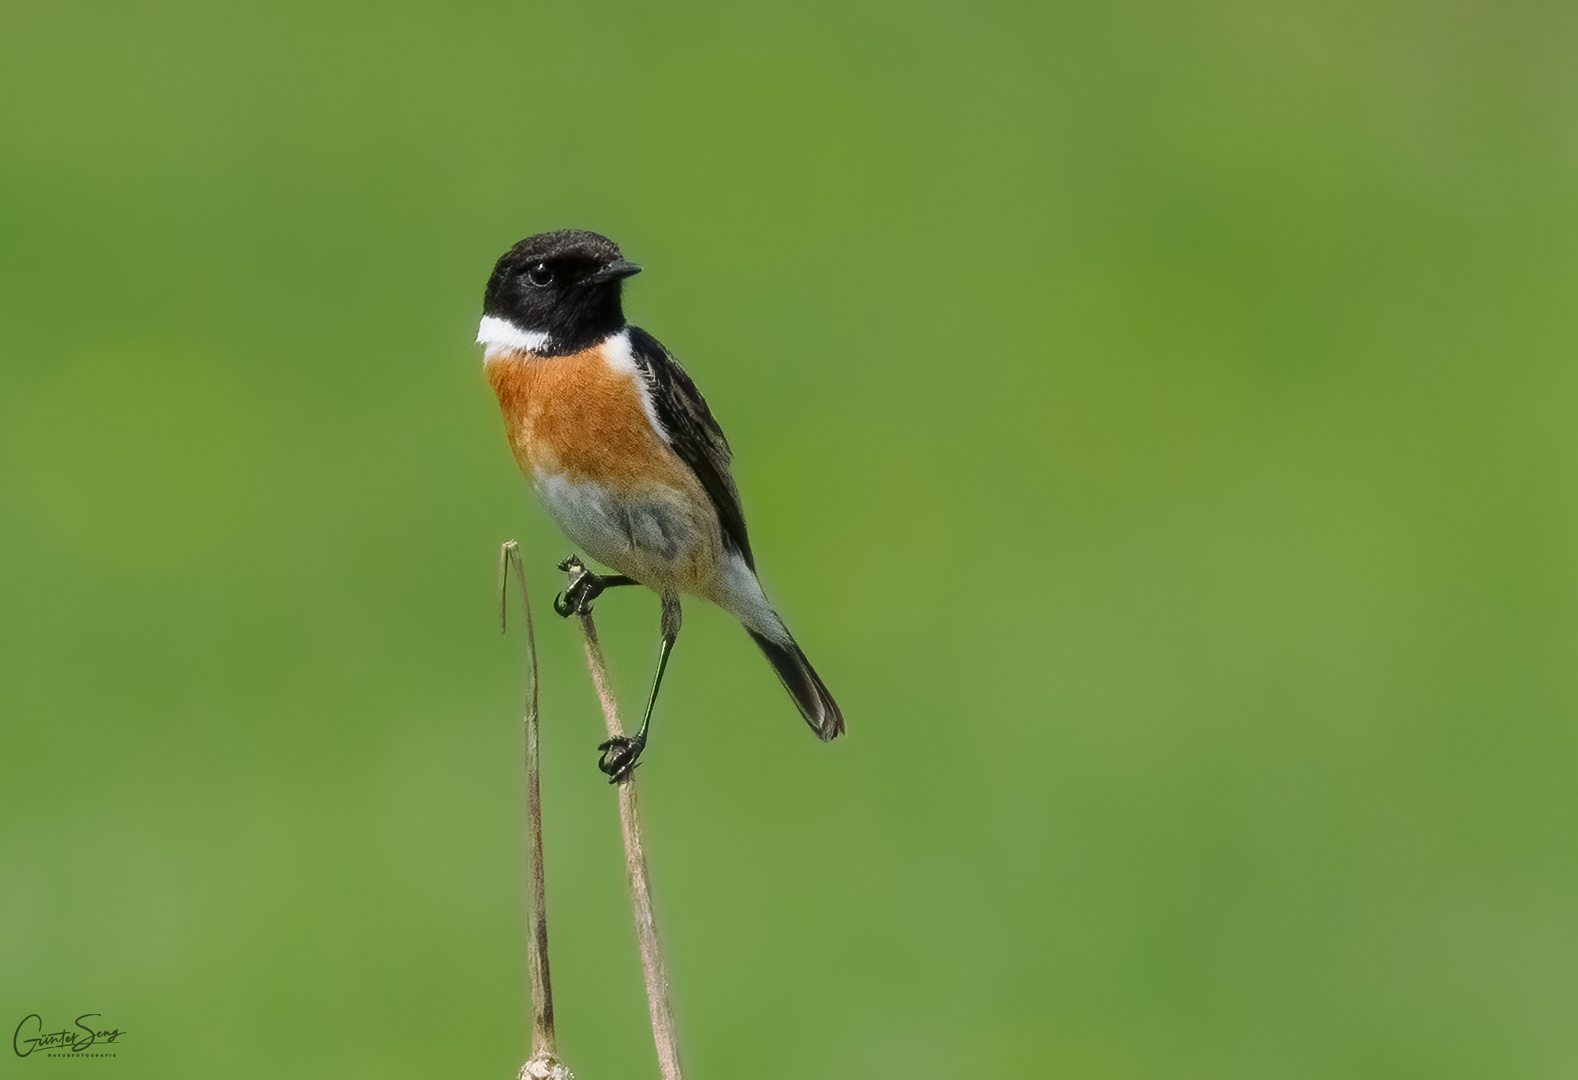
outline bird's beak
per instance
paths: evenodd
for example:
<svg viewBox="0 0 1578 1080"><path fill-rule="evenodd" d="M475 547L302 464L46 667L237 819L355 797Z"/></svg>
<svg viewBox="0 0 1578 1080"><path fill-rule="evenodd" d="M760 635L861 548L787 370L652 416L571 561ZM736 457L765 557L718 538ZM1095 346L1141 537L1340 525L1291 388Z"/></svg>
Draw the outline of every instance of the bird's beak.
<svg viewBox="0 0 1578 1080"><path fill-rule="evenodd" d="M622 258L604 266L583 281L587 284L597 284L629 277L640 272L642 268Z"/></svg>

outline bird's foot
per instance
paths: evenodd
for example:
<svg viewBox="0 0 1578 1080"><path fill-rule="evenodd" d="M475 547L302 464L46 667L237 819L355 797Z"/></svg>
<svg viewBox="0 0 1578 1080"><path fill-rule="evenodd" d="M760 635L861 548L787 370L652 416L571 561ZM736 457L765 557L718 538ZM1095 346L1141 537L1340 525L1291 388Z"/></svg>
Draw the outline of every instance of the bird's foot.
<svg viewBox="0 0 1578 1080"><path fill-rule="evenodd" d="M611 785L628 777L637 765L639 757L646 745L646 738L639 735L635 737L617 737L599 744L598 750L602 752L598 764L599 769L609 776Z"/></svg>
<svg viewBox="0 0 1578 1080"><path fill-rule="evenodd" d="M590 613L592 602L607 588L607 584L602 577L591 571L575 556L571 555L559 564L559 569L566 572L571 578L567 589L556 596L553 602L554 610L562 617L567 618L573 614L585 615Z"/></svg>

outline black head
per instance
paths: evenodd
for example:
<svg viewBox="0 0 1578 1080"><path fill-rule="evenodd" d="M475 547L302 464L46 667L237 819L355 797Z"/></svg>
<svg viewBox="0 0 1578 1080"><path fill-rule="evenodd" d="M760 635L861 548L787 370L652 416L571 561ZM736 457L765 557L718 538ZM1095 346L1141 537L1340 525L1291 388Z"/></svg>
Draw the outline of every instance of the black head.
<svg viewBox="0 0 1578 1080"><path fill-rule="evenodd" d="M582 230L563 230L533 236L518 242L498 260L484 292L483 316L504 320L529 336L546 335L546 345L537 351L553 354L577 351L621 329L625 324L621 303L622 280L641 269L625 260L615 243L600 234Z"/></svg>

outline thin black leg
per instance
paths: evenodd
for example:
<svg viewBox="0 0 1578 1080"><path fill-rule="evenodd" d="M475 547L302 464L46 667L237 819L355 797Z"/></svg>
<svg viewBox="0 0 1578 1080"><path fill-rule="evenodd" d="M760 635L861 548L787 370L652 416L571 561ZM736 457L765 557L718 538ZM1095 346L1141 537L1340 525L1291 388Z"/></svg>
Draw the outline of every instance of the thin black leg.
<svg viewBox="0 0 1578 1080"><path fill-rule="evenodd" d="M681 610L678 594L664 594L662 601L661 636L658 666L641 725L634 736L611 739L597 746L602 753L598 767L610 777L610 783L615 783L630 775L646 745L650 723L669 657L681 626Z"/></svg>

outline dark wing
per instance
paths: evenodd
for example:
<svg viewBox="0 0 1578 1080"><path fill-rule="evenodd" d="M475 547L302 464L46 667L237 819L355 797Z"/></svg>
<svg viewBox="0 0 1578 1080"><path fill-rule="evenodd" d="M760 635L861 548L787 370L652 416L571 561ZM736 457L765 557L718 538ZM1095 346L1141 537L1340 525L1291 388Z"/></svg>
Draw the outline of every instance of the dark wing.
<svg viewBox="0 0 1578 1080"><path fill-rule="evenodd" d="M693 471L713 503L720 520L725 548L737 551L754 573L754 564L738 493L728 469L732 454L725 437L697 388L678 362L655 337L633 325L629 329L633 357L647 379L657 417L669 439L671 447Z"/></svg>

